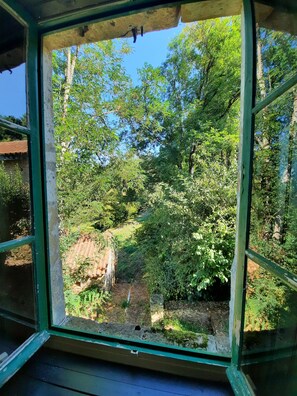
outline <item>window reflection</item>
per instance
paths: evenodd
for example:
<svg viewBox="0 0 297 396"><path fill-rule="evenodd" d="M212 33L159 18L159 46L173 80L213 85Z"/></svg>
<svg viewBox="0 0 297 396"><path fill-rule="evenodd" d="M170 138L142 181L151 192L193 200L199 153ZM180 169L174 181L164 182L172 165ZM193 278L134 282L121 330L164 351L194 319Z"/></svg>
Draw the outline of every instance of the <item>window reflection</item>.
<svg viewBox="0 0 297 396"><path fill-rule="evenodd" d="M1 370L1 365L6 363L7 359L27 338L33 334L35 330L27 326L20 324L19 322L13 321L4 316L3 317L0 312L0 372Z"/></svg>
<svg viewBox="0 0 297 396"><path fill-rule="evenodd" d="M293 13L293 2L291 8L283 1L273 1L273 7L269 6L260 1L255 2L257 41L257 98L260 100L264 99L266 95L290 78L296 72L297 64L297 18L296 9Z"/></svg>
<svg viewBox="0 0 297 396"><path fill-rule="evenodd" d="M242 368L256 393L260 395L271 395L271 389L275 390L273 394L291 395L296 394L297 388L295 377L297 362L296 348L297 320L296 292L292 290L275 277L255 263L249 260L247 270L247 288L244 330L243 357L243 364Z"/></svg>
<svg viewBox="0 0 297 396"><path fill-rule="evenodd" d="M250 248L282 266L290 271L296 272L297 251L297 142L297 86L280 97L256 116L255 125L254 167L253 176L251 222Z"/></svg>
<svg viewBox="0 0 297 396"><path fill-rule="evenodd" d="M0 314L13 314L29 320L30 321L35 321L35 311L34 290L33 281L32 258L32 250L30 245L25 245L10 251L0 253Z"/></svg>
<svg viewBox="0 0 297 396"><path fill-rule="evenodd" d="M31 225L30 202L30 184L28 150L28 141L26 136L8 131L0 127L0 183L1 187L0 192L0 216L1 220L0 227L0 242L2 242L21 237L26 236L30 233Z"/></svg>
<svg viewBox="0 0 297 396"><path fill-rule="evenodd" d="M26 63L26 29L6 11L0 7L0 103L1 101L0 117L21 125L26 125Z"/></svg>

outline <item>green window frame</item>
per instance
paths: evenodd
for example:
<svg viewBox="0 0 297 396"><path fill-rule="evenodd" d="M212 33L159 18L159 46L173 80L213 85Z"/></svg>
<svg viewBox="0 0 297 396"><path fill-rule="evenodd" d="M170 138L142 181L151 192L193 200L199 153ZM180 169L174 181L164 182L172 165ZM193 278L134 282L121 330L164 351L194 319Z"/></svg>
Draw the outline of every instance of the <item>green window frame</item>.
<svg viewBox="0 0 297 396"><path fill-rule="evenodd" d="M34 287L36 305L37 327L36 332L21 345L5 360L1 366L0 375L0 387L49 339L48 326L48 314L45 257L44 224L43 218L43 199L41 171L41 146L39 120L38 87L38 34L36 22L23 10L16 7L14 2L6 2L0 1L0 5L22 24L27 30L27 37L26 56L27 60L26 67L28 121L28 126L24 127L14 124L6 120L0 118L0 126L17 133L26 135L28 141L30 156L29 160L30 164L31 186L31 206L32 216L31 235L18 239L7 241L0 243L0 253L26 245L31 244L32 250L34 281ZM12 319L18 321L18 319L12 316Z"/></svg>
<svg viewBox="0 0 297 396"><path fill-rule="evenodd" d="M292 290L297 291L297 276L292 272L285 270L281 266L249 248L253 170L255 116L267 106L273 103L282 95L289 91L297 82L297 73L271 92L263 99L256 103L257 63L256 47L257 43L256 20L253 0L244 1L243 36L243 58L242 63L243 67L241 93L243 100L241 108L241 160L239 166L239 174L240 180L239 184L236 247L235 256L237 260L236 283L232 337L232 354L230 367L226 370L228 377L236 394L249 395L255 394L248 379L242 370L243 359L244 323L246 303L247 273L248 258L254 262L281 281Z"/></svg>

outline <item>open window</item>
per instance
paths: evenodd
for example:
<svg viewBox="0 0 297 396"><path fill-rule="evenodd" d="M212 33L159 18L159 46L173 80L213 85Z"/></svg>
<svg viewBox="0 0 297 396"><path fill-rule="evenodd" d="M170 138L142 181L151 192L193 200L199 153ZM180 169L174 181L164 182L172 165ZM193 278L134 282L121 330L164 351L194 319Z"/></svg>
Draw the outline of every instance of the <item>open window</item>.
<svg viewBox="0 0 297 396"><path fill-rule="evenodd" d="M255 55L253 64L246 59L245 66L249 68L250 75L254 74L254 84L250 81L242 87L246 101L242 116L243 144L242 165L241 202L239 207L237 247L242 265L242 271L238 268L237 276L241 277L246 291L243 295L237 283L235 309L239 312L234 324L233 364L240 371L228 369L230 378L240 378L242 386L247 387L246 392L267 395L273 387L275 393L284 392L290 395L296 388L296 381L293 373L296 369L296 250L295 244L296 179L296 88L297 76L295 72L295 66L297 58L296 47L296 12L293 7L283 8L281 2L269 5L256 1L252 3L255 21L250 36L245 43ZM244 309L239 315L240 304L244 304ZM250 28L246 25L246 35Z"/></svg>
<svg viewBox="0 0 297 396"><path fill-rule="evenodd" d="M230 271L234 255L235 237L237 168L239 137L241 41L240 26L240 3L224 11L230 17L214 18L217 14L209 9L202 14L200 2L179 6L170 6L105 20L45 35L43 39L45 124L50 267L53 325L64 330L87 333L124 343L133 341L146 348L156 345L167 350L178 349L180 353L194 353L215 354L224 358L230 357L229 325Z"/></svg>
<svg viewBox="0 0 297 396"><path fill-rule="evenodd" d="M30 28L24 21L14 16L1 5L0 10L1 41L0 62L1 103L0 108L0 216L1 220L0 245L0 360L1 367L0 384L17 370L18 366L15 361L24 362L44 343L48 336L39 331L44 328L42 323L46 310L41 313L40 298L45 299L45 293L37 294L37 278L44 272L37 258L43 251L43 228L41 220L41 181L33 182L40 178L40 164L38 142L38 131L36 115L37 110L36 95L32 95L36 88L33 76L37 70L34 66L34 58L28 56L33 43L28 43L30 35Z"/></svg>

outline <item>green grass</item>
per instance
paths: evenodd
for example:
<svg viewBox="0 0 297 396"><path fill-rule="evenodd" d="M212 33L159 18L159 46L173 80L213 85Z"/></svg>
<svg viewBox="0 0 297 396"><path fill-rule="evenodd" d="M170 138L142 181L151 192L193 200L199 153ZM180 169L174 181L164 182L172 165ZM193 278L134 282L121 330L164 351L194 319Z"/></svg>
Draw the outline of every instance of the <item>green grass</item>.
<svg viewBox="0 0 297 396"><path fill-rule="evenodd" d="M132 282L137 277L141 276L143 269L143 258L141 253L138 248L137 243L134 236L136 230L142 226L136 221L129 221L122 226L118 228L114 229L110 229L116 240L118 248L118 262L116 270L116 278L120 281Z"/></svg>
<svg viewBox="0 0 297 396"><path fill-rule="evenodd" d="M188 331L165 330L164 329L163 333L165 337L170 343L174 343L180 346L190 348L196 349L199 348L206 348L208 343L208 338L206 334L198 334L194 332Z"/></svg>
<svg viewBox="0 0 297 396"><path fill-rule="evenodd" d="M185 321L181 319L175 318L171 318L169 319L164 319L163 324L164 328L168 330L172 330L180 332L202 333L208 334L209 333L209 329L205 328L202 326L198 324L193 324L195 323Z"/></svg>
<svg viewBox="0 0 297 396"><path fill-rule="evenodd" d="M130 221L118 228L110 229L110 230L117 240L119 245L119 247L127 245L132 240L134 240L134 234L137 229L141 227L141 223L140 225L137 221Z"/></svg>

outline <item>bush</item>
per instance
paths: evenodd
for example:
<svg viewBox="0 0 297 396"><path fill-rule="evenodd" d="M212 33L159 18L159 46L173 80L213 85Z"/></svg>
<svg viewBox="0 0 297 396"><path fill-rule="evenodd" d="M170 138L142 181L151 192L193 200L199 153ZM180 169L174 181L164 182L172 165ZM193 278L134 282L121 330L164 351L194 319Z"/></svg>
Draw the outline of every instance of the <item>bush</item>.
<svg viewBox="0 0 297 396"><path fill-rule="evenodd" d="M236 184L235 169L228 169L218 166L214 166L197 179L183 178L178 180L173 187L163 183L159 184L151 198L151 215L136 235L146 261L147 278L151 292L162 293L166 299L171 299L201 297L204 291L208 289L216 282L225 283L229 280L231 264L234 256L235 236L236 199L235 182Z"/></svg>
<svg viewBox="0 0 297 396"><path fill-rule="evenodd" d="M296 315L295 293L288 288L279 280L264 270L260 268L254 273L252 278L249 279L247 293L245 321L245 330L248 331L274 330L288 327L291 325L294 329L294 319Z"/></svg>
<svg viewBox="0 0 297 396"><path fill-rule="evenodd" d="M26 235L28 233L30 225L29 220L30 202L29 197L29 183L24 183L22 179L20 168L16 165L12 172L6 171L3 163L0 163L0 211L2 223L1 230L1 240L5 240L12 239L18 236Z"/></svg>
<svg viewBox="0 0 297 396"><path fill-rule="evenodd" d="M85 282L88 278L88 270L92 264L87 260L82 261L78 261L74 270L64 266L63 269L64 291L66 310L67 315L70 315L95 320L95 319L99 320L103 313L103 307L110 297L109 293L101 289L97 286L91 286L77 293L73 290L73 286L78 282Z"/></svg>

